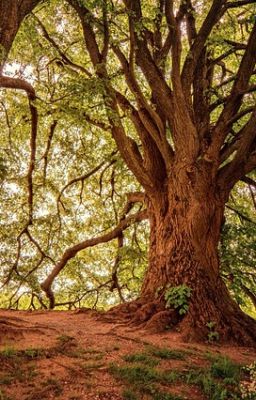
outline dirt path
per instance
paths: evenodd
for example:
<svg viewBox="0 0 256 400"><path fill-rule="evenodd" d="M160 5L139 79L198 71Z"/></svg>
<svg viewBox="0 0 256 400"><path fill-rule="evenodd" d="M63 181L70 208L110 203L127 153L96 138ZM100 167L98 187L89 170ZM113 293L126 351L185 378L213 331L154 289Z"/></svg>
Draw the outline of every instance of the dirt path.
<svg viewBox="0 0 256 400"><path fill-rule="evenodd" d="M130 389L129 381L118 379L116 366L131 365L123 360L130 355L144 354L139 361L146 362L146 367L154 361L162 371L186 371L190 368L207 368L209 361L209 352L216 357L224 354L236 362L244 365L249 364L256 359L256 354L251 348L235 348L231 346L204 345L192 343L183 343L178 333L169 331L159 334L153 334L126 326L105 322L100 315L92 311L42 311L30 312L1 310L0 315L0 400L29 400L57 399L64 400L91 400L152 399L179 399L202 400L208 398L198 386L188 384L179 379L171 384L169 379L168 384L159 378L152 376L153 381L158 379L168 396L140 392L139 397L135 397ZM165 349L166 356L161 354L158 362L156 349ZM166 348L173 351L174 357L167 357ZM139 373L142 367L134 368ZM145 353L151 354L151 359Z"/></svg>

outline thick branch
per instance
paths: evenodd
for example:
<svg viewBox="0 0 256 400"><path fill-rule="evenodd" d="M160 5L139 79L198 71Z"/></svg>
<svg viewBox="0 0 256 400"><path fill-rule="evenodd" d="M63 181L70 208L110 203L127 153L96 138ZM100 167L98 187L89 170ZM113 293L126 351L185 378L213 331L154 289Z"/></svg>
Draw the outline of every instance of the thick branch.
<svg viewBox="0 0 256 400"><path fill-rule="evenodd" d="M196 66L207 39L216 23L221 17L223 13L223 5L225 2L225 0L214 0L211 7L209 12L202 25L197 35L194 40L189 52L185 60L185 61L182 73L182 84L184 89L185 97L189 103L190 97L190 92Z"/></svg>
<svg viewBox="0 0 256 400"><path fill-rule="evenodd" d="M75 9L78 14L81 21L82 26L84 34L85 43L94 67L95 67L95 69L99 68L97 67L101 62L101 56L100 52L94 31L92 25L92 17L90 11L85 7L84 2L82 5L80 1L76 0L69 0L70 5Z"/></svg>
<svg viewBox="0 0 256 400"><path fill-rule="evenodd" d="M128 227L133 223L142 221L147 218L147 213L145 210L133 215L132 215L121 221L117 227L110 232L98 237L86 240L68 248L64 253L62 257L54 268L50 274L46 279L41 285L42 288L45 292L50 302L50 308L54 308L55 302L54 295L52 291L51 286L54 280L63 269L66 265L69 260L75 257L77 253L89 247L92 247L98 244L108 242L116 238Z"/></svg>
<svg viewBox="0 0 256 400"><path fill-rule="evenodd" d="M162 182L166 177L171 160L171 155L168 143L162 140L157 128L145 109L136 110L134 106L127 100L127 98L120 93L116 91L116 97L121 108L129 117L133 123L136 130L141 140L144 154L144 165L149 174L155 182Z"/></svg>
<svg viewBox="0 0 256 400"><path fill-rule="evenodd" d="M129 21L130 35L132 35L134 39L136 47L136 61L139 66L142 70L145 76L152 91L153 95L157 102L161 107L165 115L166 119L169 119L172 113L172 93L163 76L162 73L154 61L152 57L148 48L147 41L147 35L143 26L139 35L135 27L137 25L141 25L141 17L142 17L139 0L124 0L127 10L129 14Z"/></svg>
<svg viewBox="0 0 256 400"><path fill-rule="evenodd" d="M242 103L243 95L247 92L248 88L249 80L253 72L256 60L256 24L254 24L244 55L240 64L238 72L229 97L226 102L223 110L219 118L214 131L212 143L209 150L209 158L212 159L216 158L219 151L229 131L232 121L234 117L237 113Z"/></svg>
<svg viewBox="0 0 256 400"><path fill-rule="evenodd" d="M41 0L25 0L21 1L17 0L13 0L9 1L5 0L0 0L0 63L0 74L2 73L3 67L16 35L21 24L26 15L30 13Z"/></svg>
<svg viewBox="0 0 256 400"><path fill-rule="evenodd" d="M226 3L225 7L226 9L231 8L237 8L250 4L255 4L255 0L241 0L237 1L231 2Z"/></svg>

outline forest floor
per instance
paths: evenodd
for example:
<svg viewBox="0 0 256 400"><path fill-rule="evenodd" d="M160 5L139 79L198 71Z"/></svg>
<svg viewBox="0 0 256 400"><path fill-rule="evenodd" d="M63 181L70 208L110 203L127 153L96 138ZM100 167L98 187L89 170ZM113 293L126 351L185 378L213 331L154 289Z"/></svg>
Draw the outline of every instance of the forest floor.
<svg viewBox="0 0 256 400"><path fill-rule="evenodd" d="M164 400L199 400L252 399L256 399L252 393L254 383L250 380L250 376L241 366L249 365L256 360L256 353L250 348L238 348L227 345L188 343L183 342L178 332L167 331L163 333L152 334L141 329L106 321L103 314L88 310L66 311L14 311L0 310L0 400L41 400L48 399L71 400L139 400L143 399ZM252 394L242 396L240 390L242 386L242 391L250 390Z"/></svg>

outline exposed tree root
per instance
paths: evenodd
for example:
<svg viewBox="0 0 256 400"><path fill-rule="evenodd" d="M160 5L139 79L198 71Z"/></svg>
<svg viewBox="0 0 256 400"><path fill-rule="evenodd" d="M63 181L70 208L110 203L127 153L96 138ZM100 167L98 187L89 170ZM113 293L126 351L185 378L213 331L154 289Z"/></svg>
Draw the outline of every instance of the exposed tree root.
<svg viewBox="0 0 256 400"><path fill-rule="evenodd" d="M157 301L153 301L147 303L140 299L125 304L122 304L108 311L103 318L109 322L124 323L129 326L147 329L150 333L157 333L165 331L167 329L174 329L180 332L184 341L208 342L213 343L227 343L235 345L256 347L256 321L239 310L235 313L234 309L228 316L216 313L216 318L211 322L216 322L210 329L203 317L195 318L191 312L184 316L180 316L176 309L166 309L164 303Z"/></svg>
<svg viewBox="0 0 256 400"><path fill-rule="evenodd" d="M195 322L190 315L187 316L180 322L179 327L184 341L207 341L211 343L226 343L234 345L256 347L256 322L242 313L240 316L231 315L229 320L222 318L213 328L209 329L206 324L202 325Z"/></svg>
<svg viewBox="0 0 256 400"><path fill-rule="evenodd" d="M20 338L24 337L23 331L24 333L24 327L19 326L19 324L9 321L2 319L0 319L0 345L3 340L4 340L17 337L18 335L19 337Z"/></svg>
<svg viewBox="0 0 256 400"><path fill-rule="evenodd" d="M25 320L22 319L17 317L8 317L6 318L0 318L0 343L5 342L9 339L21 339L25 337L28 333L28 332L32 332L43 333L42 328L53 329L48 327L47 325L35 324L37 325L32 325Z"/></svg>
<svg viewBox="0 0 256 400"><path fill-rule="evenodd" d="M146 302L140 299L131 302L122 304L115 307L108 311L103 317L105 321L112 322L124 323L128 326L141 327L145 328L151 332L157 333L165 330L175 326L181 318L178 315L177 311L170 309L166 310L164 303L157 301Z"/></svg>

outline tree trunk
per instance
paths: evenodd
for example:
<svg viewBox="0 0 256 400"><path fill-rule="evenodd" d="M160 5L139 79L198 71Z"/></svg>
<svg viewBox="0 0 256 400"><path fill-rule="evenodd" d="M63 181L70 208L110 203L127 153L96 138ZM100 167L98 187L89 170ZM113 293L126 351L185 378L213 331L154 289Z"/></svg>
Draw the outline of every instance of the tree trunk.
<svg viewBox="0 0 256 400"><path fill-rule="evenodd" d="M153 312L160 310L159 315L166 325L166 319L163 319L163 312L166 302L165 293L168 288L176 287L184 284L191 289L191 295L188 299L189 308L185 315L180 315L178 307L175 313L167 312L168 318L174 317L174 322L179 323L179 327L186 337L192 339L207 339L232 340L242 344L252 344L256 339L256 325L254 320L244 314L232 298L220 276L219 268L218 245L223 222L225 201L220 190L210 178L209 172L191 171L181 172L182 168L177 168L169 182L166 189L156 192L149 200L149 213L151 234L150 239L149 264L142 288L140 302L145 305L138 310L139 319L144 321L151 318ZM150 323L154 327L154 322L158 323L156 316ZM158 302L162 307L154 306ZM148 307L149 303L153 307Z"/></svg>
<svg viewBox="0 0 256 400"><path fill-rule="evenodd" d="M23 20L35 7L41 0L26 0L22 1L14 0L8 1L4 0L0 0L0 76L3 71L3 67L16 35L21 24Z"/></svg>

